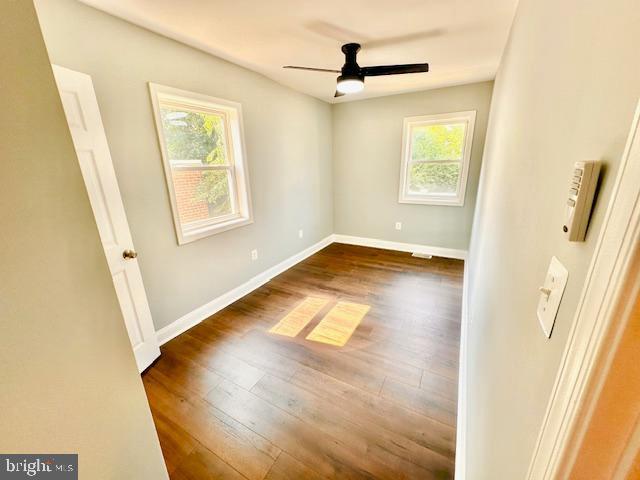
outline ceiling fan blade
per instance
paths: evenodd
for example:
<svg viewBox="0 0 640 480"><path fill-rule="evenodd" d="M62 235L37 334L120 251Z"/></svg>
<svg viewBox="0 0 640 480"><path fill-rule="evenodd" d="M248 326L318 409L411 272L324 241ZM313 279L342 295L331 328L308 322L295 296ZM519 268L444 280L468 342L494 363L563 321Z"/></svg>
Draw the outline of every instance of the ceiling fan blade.
<svg viewBox="0 0 640 480"><path fill-rule="evenodd" d="M340 92L336 90L335 95L334 93L334 98L340 97L345 95L345 94Z"/></svg>
<svg viewBox="0 0 640 480"><path fill-rule="evenodd" d="M372 76L393 75L397 74L420 73L429 71L429 67L428 63L422 63L418 64L390 65L381 66L363 67L360 70L362 75L367 76Z"/></svg>
<svg viewBox="0 0 640 480"><path fill-rule="evenodd" d="M339 73L342 71L338 70L330 69L317 68L309 67L296 66L286 65L288 66L283 66L283 68L288 69L293 69L309 71L324 72L335 73Z"/></svg>

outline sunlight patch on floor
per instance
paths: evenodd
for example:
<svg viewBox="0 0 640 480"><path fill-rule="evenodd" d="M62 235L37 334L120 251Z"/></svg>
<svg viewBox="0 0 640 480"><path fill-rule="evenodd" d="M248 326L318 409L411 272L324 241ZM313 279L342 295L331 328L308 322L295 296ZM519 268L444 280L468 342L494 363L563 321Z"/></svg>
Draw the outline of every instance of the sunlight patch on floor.
<svg viewBox="0 0 640 480"><path fill-rule="evenodd" d="M348 302L338 302L327 314L306 338L308 340L341 347L345 345L348 341L357 327L370 309L369 305L360 304Z"/></svg>
<svg viewBox="0 0 640 480"><path fill-rule="evenodd" d="M313 297L307 297L304 301L299 304L274 326L268 332L290 337L296 337L304 328L322 309L328 303L328 299Z"/></svg>

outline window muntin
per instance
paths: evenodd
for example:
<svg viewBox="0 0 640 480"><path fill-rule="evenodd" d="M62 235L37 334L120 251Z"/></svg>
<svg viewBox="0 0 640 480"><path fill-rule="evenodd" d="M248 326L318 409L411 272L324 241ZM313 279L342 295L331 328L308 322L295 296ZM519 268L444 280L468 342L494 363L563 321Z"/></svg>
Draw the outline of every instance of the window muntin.
<svg viewBox="0 0 640 480"><path fill-rule="evenodd" d="M242 135L241 112L239 104L154 84L150 84L159 136L178 240L181 244L252 222Z"/></svg>
<svg viewBox="0 0 640 480"><path fill-rule="evenodd" d="M401 172L399 202L404 203L435 204L442 205L463 205L475 116L475 112L457 112L457 113L406 118L404 123L402 163Z"/></svg>

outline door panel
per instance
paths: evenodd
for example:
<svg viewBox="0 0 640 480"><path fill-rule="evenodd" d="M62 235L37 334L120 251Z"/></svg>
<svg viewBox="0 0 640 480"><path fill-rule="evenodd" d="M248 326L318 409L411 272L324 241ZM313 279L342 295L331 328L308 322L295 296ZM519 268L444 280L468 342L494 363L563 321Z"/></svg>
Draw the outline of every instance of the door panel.
<svg viewBox="0 0 640 480"><path fill-rule="evenodd" d="M107 142L91 77L85 74L54 65L53 69L85 183L125 323L136 359L139 371L144 370L160 353L148 303L137 258L124 258L123 252L134 248Z"/></svg>

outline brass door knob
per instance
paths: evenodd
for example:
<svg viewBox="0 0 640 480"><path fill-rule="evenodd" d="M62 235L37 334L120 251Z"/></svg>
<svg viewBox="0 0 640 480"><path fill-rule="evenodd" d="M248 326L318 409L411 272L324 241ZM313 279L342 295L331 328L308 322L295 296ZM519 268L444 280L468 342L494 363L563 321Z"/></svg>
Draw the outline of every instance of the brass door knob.
<svg viewBox="0 0 640 480"><path fill-rule="evenodd" d="M134 259L139 255L134 250L128 249L126 250L124 250L122 255L124 259Z"/></svg>

